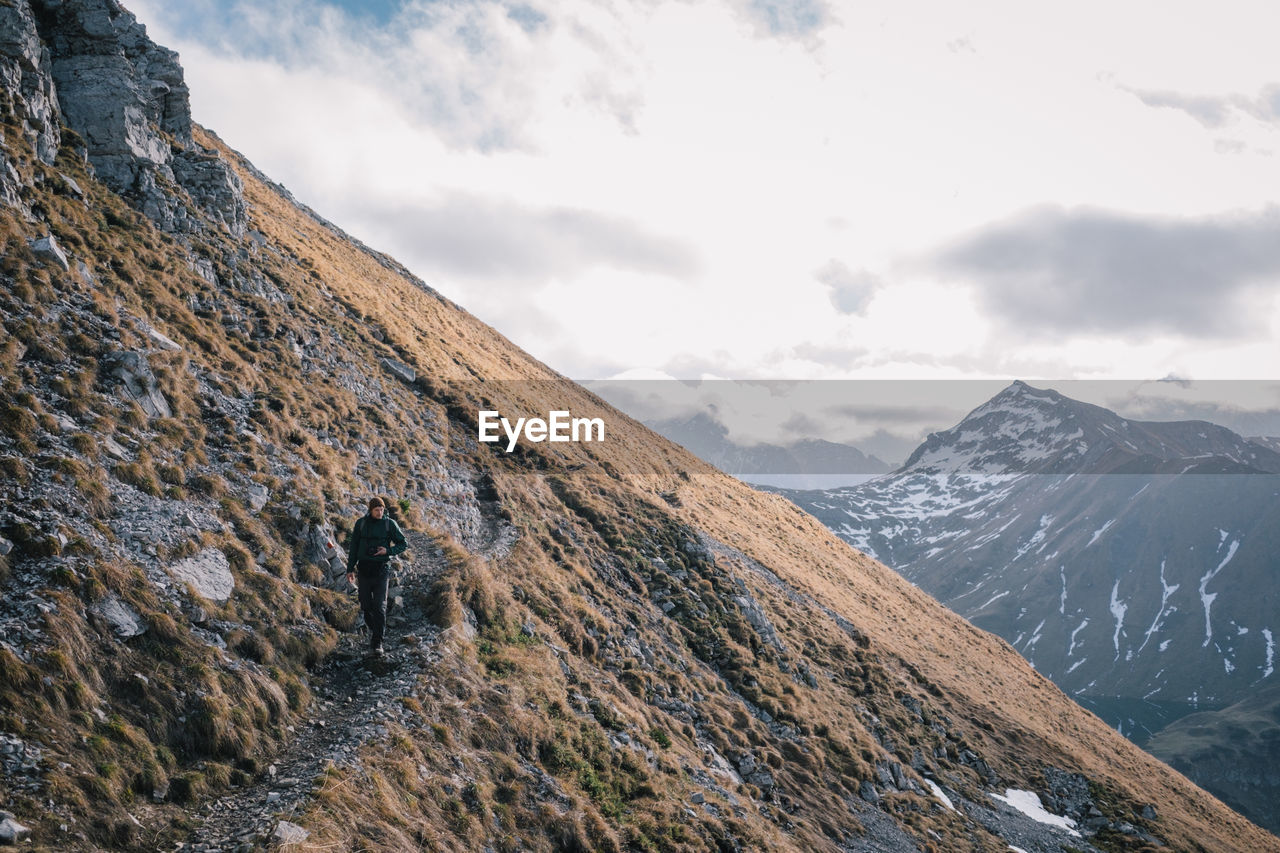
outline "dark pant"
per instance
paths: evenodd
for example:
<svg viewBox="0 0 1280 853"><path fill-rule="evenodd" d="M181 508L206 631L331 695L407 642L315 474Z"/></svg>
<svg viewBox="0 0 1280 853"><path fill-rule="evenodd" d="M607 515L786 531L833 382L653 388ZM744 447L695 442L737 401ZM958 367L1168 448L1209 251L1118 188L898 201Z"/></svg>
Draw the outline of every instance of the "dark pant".
<svg viewBox="0 0 1280 853"><path fill-rule="evenodd" d="M370 569L359 568L357 575L357 583L359 600L365 624L370 632L370 645L374 648L383 644L386 617L386 606L390 576L389 567L384 564Z"/></svg>

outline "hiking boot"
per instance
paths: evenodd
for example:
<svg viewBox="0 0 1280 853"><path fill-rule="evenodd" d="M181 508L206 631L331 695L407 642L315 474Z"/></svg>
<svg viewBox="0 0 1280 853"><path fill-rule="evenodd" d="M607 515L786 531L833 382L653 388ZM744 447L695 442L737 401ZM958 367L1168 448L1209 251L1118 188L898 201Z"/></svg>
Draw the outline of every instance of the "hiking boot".
<svg viewBox="0 0 1280 853"><path fill-rule="evenodd" d="M384 648L382 644L377 644L372 647L372 652L374 656L381 657L385 655Z"/></svg>

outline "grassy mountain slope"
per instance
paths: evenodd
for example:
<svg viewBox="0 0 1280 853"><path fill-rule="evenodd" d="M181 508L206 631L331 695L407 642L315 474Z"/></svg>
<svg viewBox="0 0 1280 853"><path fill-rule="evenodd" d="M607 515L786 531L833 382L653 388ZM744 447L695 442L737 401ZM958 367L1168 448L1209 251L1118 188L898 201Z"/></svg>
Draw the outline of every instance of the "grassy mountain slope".
<svg viewBox="0 0 1280 853"><path fill-rule="evenodd" d="M1272 687L1219 711L1197 713L1179 720L1156 735L1147 746L1151 753L1178 768L1199 784L1224 790L1223 799L1261 825L1275 825L1280 819L1280 802L1276 795L1280 780L1277 770L1280 753L1280 738L1276 738L1276 728L1280 721L1280 688Z"/></svg>
<svg viewBox="0 0 1280 853"><path fill-rule="evenodd" d="M231 162L243 182L249 233L235 238L186 198L192 230L164 234L91 176L69 130L53 167L37 159L10 109L4 143L33 217L0 211L4 337L0 345L1 532L15 547L4 559L0 613L0 732L20 742L30 767L5 767L0 802L29 829L36 850L166 849L198 827L202 802L259 776L321 712L310 689L314 672L356 620L353 600L329 589L313 543L339 539L370 491L395 497L406 525L431 532L449 567L420 604L440 632L438 661L396 701L405 712L362 746L359 764L326 769L298 821L312 833L301 849L704 850L767 849L1007 850L988 792L1015 786L1050 794L1053 767L1083 777L1104 825L1088 842L1103 850L1143 850L1157 837L1178 850L1279 850L1280 844L1073 705L1002 642L970 626L779 498L756 492L719 473L554 374L474 318L289 200L211 135L197 129L194 142ZM479 407L526 415L561 408L608 421L605 443L531 446L511 454L474 440ZM223 603L200 595L168 573L174 565L212 551L222 555L236 588ZM149 413L119 375L120 353L141 354L171 414ZM136 613L146 632L123 639L103 613L112 600ZM67 252L68 267L35 252L30 241L52 233ZM951 812L927 791L928 776L965 807ZM385 367L385 358L414 368L412 382ZM1084 849L1078 838L1042 849Z"/></svg>

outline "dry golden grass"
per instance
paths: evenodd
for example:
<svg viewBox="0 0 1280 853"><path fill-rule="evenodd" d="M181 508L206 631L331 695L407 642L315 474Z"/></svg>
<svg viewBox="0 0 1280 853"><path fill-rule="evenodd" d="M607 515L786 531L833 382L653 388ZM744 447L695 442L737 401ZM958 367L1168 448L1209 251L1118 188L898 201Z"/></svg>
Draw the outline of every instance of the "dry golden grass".
<svg viewBox="0 0 1280 853"><path fill-rule="evenodd" d="M600 537L627 536L627 512L591 496L591 491L662 510L769 567L790 586L844 616L871 640L872 653L847 668L868 696L885 690L920 696L963 727L967 741L1013 783L1036 788L1044 764L1083 772L1132 804L1160 801L1160 831L1181 849L1244 850L1276 849L1276 838L1262 832L1115 733L1037 674L1005 643L968 625L881 565L857 553L783 499L759 493L719 473L559 377L469 315L358 250L249 175L242 172L255 225L270 241L307 262L317 299L326 291L345 306L377 306L371 317L349 316L340 332L345 339L360 338L363 326L376 325L384 338L374 349L416 367L429 396L451 415L455 432L472 423L479 404L522 413L568 407L576 415L602 415L609 425L606 443L527 452L514 459L494 454L490 464L506 507L533 545L511 559L530 580L520 584L530 607L545 614L554 637L588 659L599 650L581 625L609 622L584 603L583 590L603 594L588 555L557 539L546 522L560 511L541 467L553 471L580 464L571 481L583 516L598 503ZM797 720L819 720L833 736L823 767L800 766L806 778L865 777L879 752L850 708L855 702L828 683L798 692L761 677L761 700ZM824 614L809 607L778 628L789 642L825 649L828 666L857 651ZM463 593L449 589L438 619L456 625ZM767 606L775 617L794 608L776 599ZM776 596L753 580L753 591L764 600ZM457 440L457 433L432 436L437 441ZM407 407L412 391L396 388Z"/></svg>
<svg viewBox="0 0 1280 853"><path fill-rule="evenodd" d="M444 630L441 659L403 703L414 723L363 749L361 768L326 772L306 819L311 850L470 850L491 840L499 850L708 850L730 835L746 849L830 850L842 834L861 832L849 806L880 765L940 751L939 770L953 787L980 800L984 781L954 758L971 747L1013 784L1036 789L1046 763L1085 773L1102 784L1119 813L1155 799L1162 815L1154 830L1182 850L1277 850L1275 841L1119 737L1030 669L1006 644L967 625L884 567L854 552L793 506L725 477L535 361L490 328L304 213L242 168L251 224L268 244L251 263L292 302L280 304L210 284L186 267L186 252L64 158L58 165L87 189L88 205L53 193L47 201L50 228L93 266L94 287L44 266L26 249L27 224L0 215L6 307L32 306L29 320L7 318L0 348L0 431L18 450L0 463L15 482L48 475L86 484L114 472L147 492L204 501L232 530L199 540L228 554L242 594L209 609L212 617L251 627L227 632L233 652L259 665L228 672L132 566L104 561L43 591L60 605L48 621L49 649L32 665L0 646L0 729L42 738L55 726L72 759L49 779L49 792L82 814L104 813L90 835L97 846L146 849L123 813L167 779L175 804L148 809L166 841L179 835L183 809L241 780L241 765L275 754L310 701L307 670L335 648L335 630L291 632L298 623L351 627L354 609L340 596L296 583L315 577L292 556L302 525L344 512L363 480L384 494L409 498L411 517L446 530L448 518L420 501L409 458L445 460L469 472L520 537L501 564L483 560L439 532L448 567L426 602L431 621ZM160 420L114 402L87 362L102 354L89 331L42 327L42 303L76 299L103 329L119 330L121 348L146 348L133 318L144 318L184 348L151 364L176 416ZM480 406L527 414L562 409L607 420L602 444L541 446L510 455L474 444L475 412ZM924 849L1002 850L1008 846L915 794L894 794L886 804ZM720 793L699 781L712 751L723 757L751 754L777 781L773 798L750 783ZM139 611L152 627L145 637L118 645L84 613L110 591ZM305 372L288 335L375 386L376 407L324 371ZM251 401L248 423L203 411L193 369L221 393ZM306 507L301 521L275 503L254 515L234 496L251 481ZM74 415L82 428L38 468L22 458L54 440L55 410ZM731 601L744 592L758 601L783 640L775 649ZM189 245L228 278L230 242L212 234ZM699 530L746 556L712 559L689 547ZM118 466L102 451L109 435L146 449ZM413 366L419 379L408 385L380 368L384 356ZM697 724L656 704L668 696L697 704ZM86 487L86 524L107 513L103 491ZM374 445L392 462L360 464L356 444ZM57 375L56 404L27 392ZM792 591L779 590L749 564L752 559L778 575ZM685 811L695 791L720 811ZM197 130L197 140L238 162L214 137ZM626 643L643 641L654 661L642 664ZM622 733L654 757L610 744ZM118 712L101 722L91 711L105 702ZM165 554L171 560L195 552L195 541ZM544 790L535 765L554 779L555 794ZM654 608L657 593L673 604L669 617ZM33 529L28 554L49 541ZM659 556L683 581L655 568ZM828 610L854 624L847 633ZM920 702L919 719L902 699Z"/></svg>

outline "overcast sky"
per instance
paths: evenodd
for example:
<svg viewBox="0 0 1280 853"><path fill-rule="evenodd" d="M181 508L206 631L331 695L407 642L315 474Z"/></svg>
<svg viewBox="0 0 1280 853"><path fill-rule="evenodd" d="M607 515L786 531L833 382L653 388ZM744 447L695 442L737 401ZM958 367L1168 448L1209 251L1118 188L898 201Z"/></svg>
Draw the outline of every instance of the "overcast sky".
<svg viewBox="0 0 1280 853"><path fill-rule="evenodd" d="M520 2L125 0L157 41L180 51L196 118L322 214L408 267L551 366L576 379L639 376L758 378L1275 378L1280 354L1280 70L1274 58L1280 8L1272 1L1000 2L768 0L569 0Z"/></svg>

